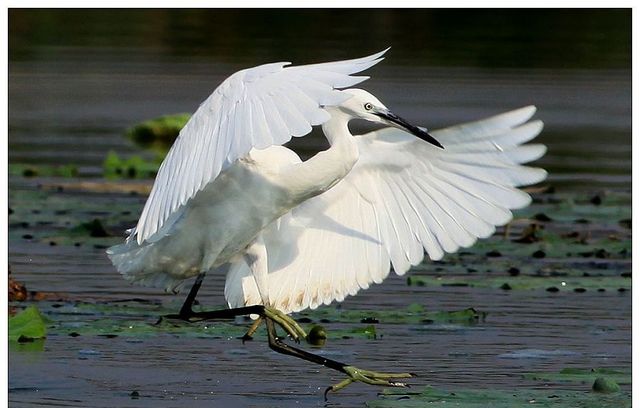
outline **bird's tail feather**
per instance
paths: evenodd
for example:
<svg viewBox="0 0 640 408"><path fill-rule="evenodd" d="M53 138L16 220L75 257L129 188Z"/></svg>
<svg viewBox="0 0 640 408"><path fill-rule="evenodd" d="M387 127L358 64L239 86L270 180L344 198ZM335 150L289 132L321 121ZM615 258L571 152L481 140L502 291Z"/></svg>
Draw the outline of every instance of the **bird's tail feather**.
<svg viewBox="0 0 640 408"><path fill-rule="evenodd" d="M154 267L152 263L148 262L150 253L153 251L153 244L144 244L140 247L135 240L131 240L126 243L110 247L106 251L109 258L120 274L128 281L134 284L147 287L161 288L168 292L178 292L184 280L177 278Z"/></svg>

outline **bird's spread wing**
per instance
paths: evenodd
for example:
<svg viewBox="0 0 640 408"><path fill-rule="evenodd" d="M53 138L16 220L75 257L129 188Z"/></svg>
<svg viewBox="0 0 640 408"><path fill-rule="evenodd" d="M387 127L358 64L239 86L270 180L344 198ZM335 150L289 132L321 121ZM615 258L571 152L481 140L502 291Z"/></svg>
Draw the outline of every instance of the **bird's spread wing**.
<svg viewBox="0 0 640 408"><path fill-rule="evenodd" d="M364 76L350 76L372 66L381 60L386 50L367 57L344 61L289 67L287 62L267 64L237 72L224 81L200 106L182 130L160 168L153 187L136 227L130 237L136 236L139 244L148 239L161 228L176 210L183 205L231 163L244 156L253 148L263 149L272 145L281 145L290 140L292 136L304 136L312 130L311 126L320 124L329 119L329 115L322 107L340 104L350 96L335 89L353 86L369 78Z"/></svg>
<svg viewBox="0 0 640 408"><path fill-rule="evenodd" d="M531 198L516 187L540 182L547 176L544 170L520 165L541 157L547 151L543 145L522 145L536 136L543 129L540 121L527 122L535 111L535 107L527 107L487 119L431 132L446 147L441 150L398 129L387 128L356 137L360 154L359 160L347 177L330 190L304 203L272 225L264 232L269 264L270 300L283 311L297 311L343 298L369 286L371 282L379 283L388 275L391 265L399 276L423 260L425 251L432 260L442 259L443 255L471 245L478 239L493 235L496 226L506 224L513 217L510 210L527 206ZM260 302L254 281L246 265L237 262L228 273L225 294L230 305L235 307Z"/></svg>

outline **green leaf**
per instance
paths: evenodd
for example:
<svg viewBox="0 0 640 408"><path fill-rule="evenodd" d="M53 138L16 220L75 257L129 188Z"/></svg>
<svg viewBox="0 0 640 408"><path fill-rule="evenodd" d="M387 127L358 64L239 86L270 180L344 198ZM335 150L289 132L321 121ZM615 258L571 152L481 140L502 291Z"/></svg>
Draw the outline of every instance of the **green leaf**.
<svg viewBox="0 0 640 408"><path fill-rule="evenodd" d="M552 287L561 292L571 292L583 289L588 291L607 290L616 290L620 288L631 289L631 280L621 276L602 276L592 275L584 276L584 270L559 266L552 270L562 276L546 276L528 275L510 276L500 275L496 276L478 275L453 275L445 276L415 275L407 278L407 285L412 286L445 287L458 286L463 287L520 290L545 290Z"/></svg>
<svg viewBox="0 0 640 408"><path fill-rule="evenodd" d="M46 335L45 321L36 306L31 306L9 319L9 341L27 341L35 339L44 338Z"/></svg>
<svg viewBox="0 0 640 408"><path fill-rule="evenodd" d="M608 368L594 368L590 369L578 368L565 368L558 372L541 372L525 374L525 378L536 380L559 382L593 383L598 377L605 377L614 381L620 384L631 384L631 373Z"/></svg>
<svg viewBox="0 0 640 408"><path fill-rule="evenodd" d="M82 223L75 227L69 230L69 235L74 236L78 235L83 236L87 235L91 237L106 237L111 236L106 230L101 220L97 219L93 219L92 221Z"/></svg>
<svg viewBox="0 0 640 408"><path fill-rule="evenodd" d="M407 306L407 311L410 313L424 313L424 306L418 303L413 303Z"/></svg>
<svg viewBox="0 0 640 408"><path fill-rule="evenodd" d="M34 177L38 176L43 177L61 177L70 178L78 176L78 168L75 164L55 165L36 164L14 163L10 163L8 168L9 174L13 176Z"/></svg>
<svg viewBox="0 0 640 408"><path fill-rule="evenodd" d="M167 115L145 121L135 125L127 130L126 136L138 145L144 148L149 148L161 155L165 154L173 143L181 130L187 122L191 115L187 113L181 113L177 114Z"/></svg>
<svg viewBox="0 0 640 408"><path fill-rule="evenodd" d="M376 329L374 325L366 325L368 326L353 328L350 332L354 334L359 334L364 336L367 338L372 339L376 339L377 337Z"/></svg>
<svg viewBox="0 0 640 408"><path fill-rule="evenodd" d="M121 159L114 151L109 151L103 163L104 176L109 179L126 178L147 178L154 177L158 170L160 163L158 160L146 160L139 156L134 155L126 159Z"/></svg>
<svg viewBox="0 0 640 408"><path fill-rule="evenodd" d="M421 390L409 391L402 389L387 388L377 400L366 402L368 408L414 408L430 406L468 408L487 408L555 407L608 408L631 407L631 396L627 393L604 394L584 391L544 390L531 389L499 390L488 387L484 389L456 389L448 390L426 387Z"/></svg>

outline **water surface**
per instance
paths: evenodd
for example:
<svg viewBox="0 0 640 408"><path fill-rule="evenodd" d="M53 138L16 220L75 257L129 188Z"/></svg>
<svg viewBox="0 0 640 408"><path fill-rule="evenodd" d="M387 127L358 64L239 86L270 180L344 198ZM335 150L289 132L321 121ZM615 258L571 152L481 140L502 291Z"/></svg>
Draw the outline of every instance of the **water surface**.
<svg viewBox="0 0 640 408"><path fill-rule="evenodd" d="M111 149L124 157L135 154L151 157L121 135L133 123L163 114L192 111L226 77L240 68L281 60L305 63L366 55L392 45L386 59L367 73L373 77L362 85L400 115L432 129L535 104L546 128L538 140L548 146L548 154L535 164L550 171L547 183L556 193L536 194L533 207L516 214L521 219L543 212L553 219L545 231L558 237L576 232L588 238L580 248L564 239L568 252L553 251L559 244L513 245L498 235L462 255L452 255L439 264L425 263L412 272L412 276L454 276L470 284L497 276L509 279L508 268L516 267L560 287L563 278L549 271L616 278L631 271L630 230L618 221L631 218L631 118L630 13L623 11L484 11L480 12L440 11L228 11L47 11L11 10L9 33L9 164L77 164L80 175L74 179L12 176L9 181L10 229L9 262L13 276L33 290L62 293L65 300L40 302L39 307L55 322L84 324L101 319L147 323L158 317L151 306L143 316L102 315L94 308L73 307L137 298L163 309L177 308L182 298L128 285L117 275L104 254L104 242L117 242L116 237L94 242L83 237L57 239L70 228L98 217L114 235L135 224L146 197L127 193L92 192L55 186L80 181L102 182L102 161ZM408 286L404 277L392 276L383 283L343 302L344 310L381 311L403 310L415 302L426 309L450 311L472 307L488 313L486 320L473 325L378 322L378 338L333 338L320 353L365 367L417 372L416 387L527 389L588 390L591 384L557 383L528 379L524 373L556 372L565 367L631 369L631 291L575 291L513 290L472 286ZM323 388L341 379L336 373L270 352L263 337L244 345L233 336L218 338L161 334L150 336L72 336L54 327L40 351L26 351L24 346L12 345L9 354L9 397L11 406L211 406L322 406ZM355 384L331 399L327 406L360 406L376 397L377 388ZM201 292L201 303L222 306L223 276L209 276ZM293 142L304 156L325 144L318 135ZM361 322L326 322L328 331L359 326ZM609 255L605 258L583 255L606 245ZM518 236L529 221L520 221L511 230L511 239ZM541 260L530 255L540 247L551 254ZM496 247L503 253L497 259L485 255ZM595 195L603 199L601 206L590 203Z"/></svg>

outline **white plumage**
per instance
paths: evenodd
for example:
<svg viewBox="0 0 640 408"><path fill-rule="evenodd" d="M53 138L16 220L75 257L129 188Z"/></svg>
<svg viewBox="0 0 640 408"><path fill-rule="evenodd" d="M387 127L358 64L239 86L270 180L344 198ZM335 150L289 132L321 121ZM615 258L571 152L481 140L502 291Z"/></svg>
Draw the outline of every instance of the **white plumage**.
<svg viewBox="0 0 640 408"><path fill-rule="evenodd" d="M387 278L391 265L397 274L402 275L412 266L422 262L425 250L431 260L440 260L443 255L474 244L477 238L485 238L493 234L496 226L506 224L513 217L509 210L525 207L530 203L530 196L514 187L540 182L547 176L544 170L520 165L541 157L547 149L542 145L520 145L536 136L543 129L540 121L525 123L535 112L535 107L528 107L480 121L431 132L446 149L440 150L398 129L388 128L355 137L361 157L348 175L329 191L305 202L266 228L264 232L269 262L269 299L275 307L286 312L297 311L342 299ZM238 307L261 302L255 283L247 264L241 261L233 264L227 276L225 295L231 307Z"/></svg>
<svg viewBox="0 0 640 408"><path fill-rule="evenodd" d="M174 290L184 279L215 268L227 269L225 296L231 308L262 303L287 313L337 301L387 277L391 267L400 275L423 260L425 252L432 261L493 234L496 226L506 224L512 217L510 210L528 206L530 197L516 187L541 182L546 176L545 170L522 166L546 153L543 145L522 145L537 136L543 127L541 121L529 121L536 108L527 107L479 121L430 132L412 126L391 113L377 98L365 91L354 89L339 91L367 78L350 76L379 62L384 52L356 60L284 68L284 63L264 65L233 74L203 103L183 130L163 163L140 220L125 244L110 248L107 253L120 272L131 282ZM332 147L304 162L292 151L281 146L293 136L303 136L320 123ZM355 117L391 126L359 136L350 135L346 123Z"/></svg>
<svg viewBox="0 0 640 408"><path fill-rule="evenodd" d="M200 106L180 133L174 145L162 164L150 195L134 232L137 242L141 244L159 230L173 213L218 176L220 172L249 153L252 148L263 149L273 145L281 145L289 141L292 136L304 136L312 130L312 125L320 125L329 119L329 114L321 106L335 106L347 99L348 95L336 90L360 83L369 77L354 77L349 75L365 70L378 62L386 50L361 59L284 68L289 62L267 64L237 72L224 81Z"/></svg>

